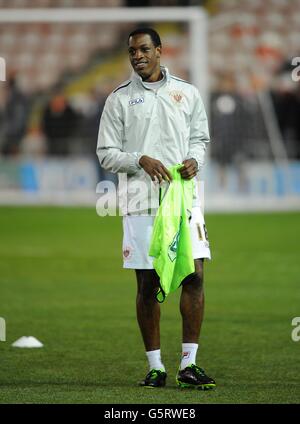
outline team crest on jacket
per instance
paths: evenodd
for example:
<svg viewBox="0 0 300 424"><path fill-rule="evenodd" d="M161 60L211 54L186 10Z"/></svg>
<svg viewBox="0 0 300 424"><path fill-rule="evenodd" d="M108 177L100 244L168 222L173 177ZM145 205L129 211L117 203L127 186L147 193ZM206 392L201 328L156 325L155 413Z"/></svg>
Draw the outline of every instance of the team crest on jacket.
<svg viewBox="0 0 300 424"><path fill-rule="evenodd" d="M183 101L184 97L184 93L181 91L174 90L174 91L169 92L169 94L171 98L175 104L181 104Z"/></svg>
<svg viewBox="0 0 300 424"><path fill-rule="evenodd" d="M129 246L125 246L123 249L123 256L124 260L130 260L132 256L132 251L133 249Z"/></svg>

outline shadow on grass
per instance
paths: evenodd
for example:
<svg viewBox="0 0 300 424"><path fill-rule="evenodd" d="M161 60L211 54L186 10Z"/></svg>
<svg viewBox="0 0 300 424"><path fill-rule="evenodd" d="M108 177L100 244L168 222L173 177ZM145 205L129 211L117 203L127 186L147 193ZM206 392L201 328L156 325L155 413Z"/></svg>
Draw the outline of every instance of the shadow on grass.
<svg viewBox="0 0 300 424"><path fill-rule="evenodd" d="M197 391L206 393L211 392L215 392L215 390L209 390L205 391L193 389L180 389L174 381L174 385L168 384L162 388L147 388L139 386L139 383L127 383L119 382L115 385L114 382L93 382L85 381L87 382L79 381L40 381L26 380L22 381L18 380L19 381L15 381L0 383L0 389L11 388L33 388L49 386L60 387L66 386L67 387L80 389L81 388L99 388L97 389L105 388L116 389L120 388L133 389L137 389L142 392L149 393L157 393L161 392L163 393L167 391L180 393L197 392Z"/></svg>

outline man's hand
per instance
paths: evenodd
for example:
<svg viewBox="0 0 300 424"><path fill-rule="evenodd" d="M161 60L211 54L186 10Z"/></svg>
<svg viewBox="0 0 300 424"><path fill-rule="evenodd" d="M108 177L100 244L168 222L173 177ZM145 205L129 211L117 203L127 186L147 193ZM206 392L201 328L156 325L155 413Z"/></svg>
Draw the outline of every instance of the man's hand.
<svg viewBox="0 0 300 424"><path fill-rule="evenodd" d="M187 159L183 161L183 165L185 165L178 170L178 171L183 179L191 179L196 176L196 175L198 171L198 164L196 160L192 158L193 159Z"/></svg>
<svg viewBox="0 0 300 424"><path fill-rule="evenodd" d="M164 180L169 182L173 180L169 172L165 166L158 160L152 158L148 156L145 155L140 158L139 163L146 173L151 177L152 181L154 181L158 180L160 184L163 180Z"/></svg>

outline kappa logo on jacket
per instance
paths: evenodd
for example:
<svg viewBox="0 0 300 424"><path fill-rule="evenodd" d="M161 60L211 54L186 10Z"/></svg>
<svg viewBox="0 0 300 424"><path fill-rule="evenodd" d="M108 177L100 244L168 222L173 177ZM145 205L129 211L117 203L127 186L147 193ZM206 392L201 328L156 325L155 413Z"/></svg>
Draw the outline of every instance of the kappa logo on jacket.
<svg viewBox="0 0 300 424"><path fill-rule="evenodd" d="M142 97L138 98L129 100L129 105L132 106L138 104L144 103L144 97Z"/></svg>

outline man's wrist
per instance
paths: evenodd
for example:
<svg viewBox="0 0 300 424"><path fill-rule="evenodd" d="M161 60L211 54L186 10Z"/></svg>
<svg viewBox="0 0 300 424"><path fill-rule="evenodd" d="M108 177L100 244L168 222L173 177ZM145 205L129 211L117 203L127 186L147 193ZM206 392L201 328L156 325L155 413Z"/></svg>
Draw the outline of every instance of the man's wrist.
<svg viewBox="0 0 300 424"><path fill-rule="evenodd" d="M141 155L139 159L139 164L140 168L143 168L143 162L142 164L143 159L147 156L143 155Z"/></svg>
<svg viewBox="0 0 300 424"><path fill-rule="evenodd" d="M138 168L141 169L142 167L141 163L140 165L140 160L144 155L141 153L137 153L136 156L136 160L135 162Z"/></svg>

